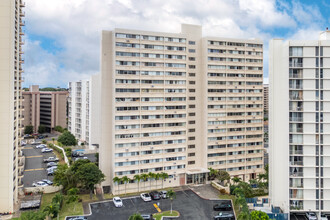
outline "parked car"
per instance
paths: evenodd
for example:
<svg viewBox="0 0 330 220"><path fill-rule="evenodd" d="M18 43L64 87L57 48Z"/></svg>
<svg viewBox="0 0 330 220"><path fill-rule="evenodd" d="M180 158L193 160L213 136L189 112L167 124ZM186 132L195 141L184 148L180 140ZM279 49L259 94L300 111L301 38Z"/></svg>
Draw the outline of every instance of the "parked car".
<svg viewBox="0 0 330 220"><path fill-rule="evenodd" d="M57 166L58 163L54 162L49 162L48 164L47 162L47 167L52 167Z"/></svg>
<svg viewBox="0 0 330 220"><path fill-rule="evenodd" d="M327 216L323 214L321 214L321 219L319 220L328 220Z"/></svg>
<svg viewBox="0 0 330 220"><path fill-rule="evenodd" d="M41 180L49 185L53 185L53 182L47 179L45 179Z"/></svg>
<svg viewBox="0 0 330 220"><path fill-rule="evenodd" d="M40 151L43 153L48 153L54 151L52 149L48 148L44 148Z"/></svg>
<svg viewBox="0 0 330 220"><path fill-rule="evenodd" d="M84 152L80 150L77 150L72 152L72 157L80 157L84 156Z"/></svg>
<svg viewBox="0 0 330 220"><path fill-rule="evenodd" d="M42 135L40 135L36 138L40 139L44 139L46 137Z"/></svg>
<svg viewBox="0 0 330 220"><path fill-rule="evenodd" d="M306 212L306 216L308 220L317 220L317 217L315 213L313 212Z"/></svg>
<svg viewBox="0 0 330 220"><path fill-rule="evenodd" d="M165 199L168 198L167 193L167 191L165 190L161 191L160 190L160 194L159 192L161 198Z"/></svg>
<svg viewBox="0 0 330 220"><path fill-rule="evenodd" d="M153 220L154 219L152 215L153 214L141 214L141 217L145 220Z"/></svg>
<svg viewBox="0 0 330 220"><path fill-rule="evenodd" d="M140 195L141 197L145 202L150 201L151 201L151 196L147 193L141 193Z"/></svg>
<svg viewBox="0 0 330 220"><path fill-rule="evenodd" d="M71 220L87 220L87 217L82 216L79 216L71 218Z"/></svg>
<svg viewBox="0 0 330 220"><path fill-rule="evenodd" d="M45 159L44 160L45 163L50 162L57 162L60 160L58 158L54 157L47 157L49 158Z"/></svg>
<svg viewBox="0 0 330 220"><path fill-rule="evenodd" d="M52 171L56 171L57 167L58 166L53 166L49 168L47 168L47 172Z"/></svg>
<svg viewBox="0 0 330 220"><path fill-rule="evenodd" d="M159 192L157 191L154 191L150 192L150 195L153 200L159 200L160 198Z"/></svg>
<svg viewBox="0 0 330 220"><path fill-rule="evenodd" d="M38 182L32 184L32 186L36 187L40 187L41 185L41 187L46 186L48 186L48 184L42 181L38 181Z"/></svg>
<svg viewBox="0 0 330 220"><path fill-rule="evenodd" d="M74 159L76 160L74 161L77 161L83 159L88 159L88 157L78 157Z"/></svg>
<svg viewBox="0 0 330 220"><path fill-rule="evenodd" d="M234 220L235 218L233 214L231 213L225 213L221 212L216 216L214 216L214 220Z"/></svg>
<svg viewBox="0 0 330 220"><path fill-rule="evenodd" d="M41 145L37 145L36 148L39 149L46 148L46 145L44 144L39 144Z"/></svg>
<svg viewBox="0 0 330 220"><path fill-rule="evenodd" d="M47 172L48 177L49 176L54 175L54 170L50 170L48 171Z"/></svg>
<svg viewBox="0 0 330 220"><path fill-rule="evenodd" d="M122 199L121 201L120 197L114 197L113 200L113 202L115 206L115 207L119 208L117 207L122 207L123 206Z"/></svg>
<svg viewBox="0 0 330 220"><path fill-rule="evenodd" d="M232 209L232 207L230 203L219 203L221 204L216 204L213 206L213 210L216 211L231 211Z"/></svg>

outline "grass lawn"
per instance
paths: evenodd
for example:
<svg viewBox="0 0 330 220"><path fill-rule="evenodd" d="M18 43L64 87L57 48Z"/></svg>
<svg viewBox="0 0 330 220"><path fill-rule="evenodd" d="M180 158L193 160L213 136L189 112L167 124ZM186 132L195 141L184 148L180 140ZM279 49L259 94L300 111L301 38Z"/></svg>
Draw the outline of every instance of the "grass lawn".
<svg viewBox="0 0 330 220"><path fill-rule="evenodd" d="M173 209L172 213L171 215L171 211L167 211L160 213L154 214L153 217L157 220L161 220L162 217L165 216L163 217L172 216L179 216L179 212L178 211L174 211Z"/></svg>
<svg viewBox="0 0 330 220"><path fill-rule="evenodd" d="M81 194L79 195L80 199L82 199L83 202L89 202L98 201L97 197L95 197L97 196L93 194L92 197L92 199L90 199L90 194Z"/></svg>
<svg viewBox="0 0 330 220"><path fill-rule="evenodd" d="M73 203L68 204L64 201L59 217L60 217L60 220L64 220L65 218L65 216L78 215L83 215L83 207L81 202ZM48 205L52 202L52 198L54 197L55 193L51 193L49 194L43 194L40 209L41 211ZM81 196L85 196L87 195L81 195L80 198ZM89 193L87 196L89 197Z"/></svg>
<svg viewBox="0 0 330 220"><path fill-rule="evenodd" d="M220 199L227 200L232 200L233 205L234 207L235 215L238 216L240 212L239 211L239 207L234 205L235 203L236 197L233 195L224 194L220 194L219 197Z"/></svg>

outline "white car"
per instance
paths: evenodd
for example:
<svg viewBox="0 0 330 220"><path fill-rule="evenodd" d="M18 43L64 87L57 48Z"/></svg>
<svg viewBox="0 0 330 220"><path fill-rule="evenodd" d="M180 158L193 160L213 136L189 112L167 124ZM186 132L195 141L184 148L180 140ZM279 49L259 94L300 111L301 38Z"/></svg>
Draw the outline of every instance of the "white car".
<svg viewBox="0 0 330 220"><path fill-rule="evenodd" d="M160 192L160 197L164 199L168 198L167 197L167 191L165 190L161 191Z"/></svg>
<svg viewBox="0 0 330 220"><path fill-rule="evenodd" d="M46 169L47 171L48 172L52 172L56 171L57 167L58 166L53 166L51 167Z"/></svg>
<svg viewBox="0 0 330 220"><path fill-rule="evenodd" d="M45 148L47 146L44 144L39 144L41 145L37 145L36 148L38 149Z"/></svg>
<svg viewBox="0 0 330 220"><path fill-rule="evenodd" d="M313 212L306 212L306 216L308 220L317 220L317 217L315 213Z"/></svg>
<svg viewBox="0 0 330 220"><path fill-rule="evenodd" d="M120 197L114 197L113 200L113 202L115 206L115 207L119 208L117 207L122 207L123 206L122 199L121 201Z"/></svg>
<svg viewBox="0 0 330 220"><path fill-rule="evenodd" d="M39 186L43 187L44 186L48 186L48 184L42 181L38 181L37 183L33 183L32 186L37 187L41 187Z"/></svg>
<svg viewBox="0 0 330 220"><path fill-rule="evenodd" d="M327 216L323 214L321 214L321 220L328 220Z"/></svg>
<svg viewBox="0 0 330 220"><path fill-rule="evenodd" d="M54 151L52 149L48 148L44 148L40 151L43 153L48 153Z"/></svg>
<svg viewBox="0 0 330 220"><path fill-rule="evenodd" d="M140 195L142 199L146 202L151 201L151 195L150 197L149 193L141 193Z"/></svg>

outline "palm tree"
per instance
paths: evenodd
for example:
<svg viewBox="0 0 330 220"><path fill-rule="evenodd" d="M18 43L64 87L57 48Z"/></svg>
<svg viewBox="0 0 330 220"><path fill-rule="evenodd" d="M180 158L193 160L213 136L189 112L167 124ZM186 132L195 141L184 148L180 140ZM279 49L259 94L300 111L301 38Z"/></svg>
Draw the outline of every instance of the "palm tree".
<svg viewBox="0 0 330 220"><path fill-rule="evenodd" d="M151 189L151 179L155 178L155 174L151 172L150 173L149 171L148 176L150 179L150 191Z"/></svg>
<svg viewBox="0 0 330 220"><path fill-rule="evenodd" d="M142 175L141 173L141 178L143 179L144 183L144 191L145 189L145 183L148 178L148 174L143 173Z"/></svg>
<svg viewBox="0 0 330 220"><path fill-rule="evenodd" d="M58 203L60 208L62 208L62 206L64 198L63 194L59 193L55 194L55 195L52 199L52 203Z"/></svg>
<svg viewBox="0 0 330 220"><path fill-rule="evenodd" d="M55 138L52 138L53 143L54 145Z"/></svg>
<svg viewBox="0 0 330 220"><path fill-rule="evenodd" d="M250 213L247 211L243 211L239 213L241 214L238 215L238 220L246 220L250 219Z"/></svg>
<svg viewBox="0 0 330 220"><path fill-rule="evenodd" d="M163 186L164 180L168 178L170 176L166 173L162 172L160 175L160 177L162 180L162 188L165 188Z"/></svg>
<svg viewBox="0 0 330 220"><path fill-rule="evenodd" d="M167 192L167 196L170 198L171 202L171 215L172 213L172 207L173 199L177 198L176 197L176 193L172 190L170 190Z"/></svg>
<svg viewBox="0 0 330 220"><path fill-rule="evenodd" d="M56 217L58 215L60 208L58 203L52 203L50 204L44 208L43 212L46 213L46 214L49 220L50 219Z"/></svg>
<svg viewBox="0 0 330 220"><path fill-rule="evenodd" d="M242 196L237 196L234 202L234 205L239 207L239 211L240 211L243 205L243 203L245 203L246 202L244 197Z"/></svg>
<svg viewBox="0 0 330 220"><path fill-rule="evenodd" d="M156 173L154 177L156 181L156 190L157 188L157 181L161 178L161 174L160 173Z"/></svg>
<svg viewBox="0 0 330 220"><path fill-rule="evenodd" d="M218 173L218 170L216 170L212 168L208 168L210 172L209 173L209 180L213 180L217 177Z"/></svg>
<svg viewBox="0 0 330 220"><path fill-rule="evenodd" d="M137 174L132 178L138 182L138 193L140 191L139 188L139 184L142 178L141 175Z"/></svg>
<svg viewBox="0 0 330 220"><path fill-rule="evenodd" d="M121 178L120 178L116 176L116 177L113 178L113 182L116 183L117 183L118 187L118 194L120 194L119 186L121 181Z"/></svg>
<svg viewBox="0 0 330 220"><path fill-rule="evenodd" d="M131 179L126 176L125 176L121 178L121 181L123 181L125 185L125 195L126 193L126 188L127 184Z"/></svg>
<svg viewBox="0 0 330 220"><path fill-rule="evenodd" d="M241 178L237 177L233 177L232 180L235 184L235 185L238 184L241 180Z"/></svg>

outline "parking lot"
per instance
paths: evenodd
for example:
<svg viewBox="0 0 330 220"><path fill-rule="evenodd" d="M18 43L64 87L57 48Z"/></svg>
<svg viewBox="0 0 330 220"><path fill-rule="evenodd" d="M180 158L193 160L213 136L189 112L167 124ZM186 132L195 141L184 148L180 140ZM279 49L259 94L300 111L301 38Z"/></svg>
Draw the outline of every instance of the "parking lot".
<svg viewBox="0 0 330 220"><path fill-rule="evenodd" d="M23 151L25 156L25 166L24 175L23 179L24 187L31 187L33 182L35 182L39 181L43 179L47 179L52 180L53 178L52 176L48 176L47 173L46 169L47 167L47 163L44 163L43 160L49 157L55 157L55 153L41 153L41 149L36 149L35 146L37 145L29 145L29 144L24 147Z"/></svg>
<svg viewBox="0 0 330 220"><path fill-rule="evenodd" d="M168 199L154 200L150 202L145 202L139 197L132 197L128 198L123 198L123 208L115 208L115 207L112 201L103 202L97 203L91 203L91 209L92 215L87 217L90 220L127 220L132 213L149 214L157 213L157 209L153 205L159 203L159 208L163 211L170 210L170 200ZM213 205L220 203L220 202L224 200L206 200L201 198L194 193L190 190L176 192L176 199L173 200L173 210L179 211L180 215L179 219L190 219L194 220L209 219L214 219L212 218L220 212L218 211L213 211ZM227 211L227 213L233 213L233 211Z"/></svg>

